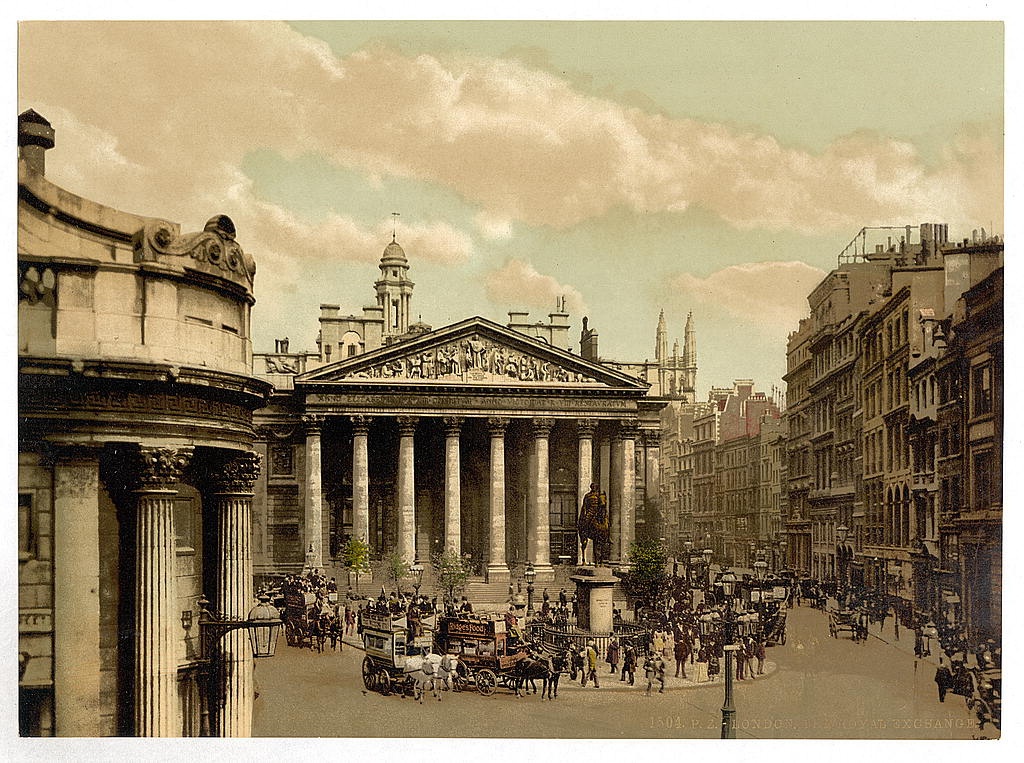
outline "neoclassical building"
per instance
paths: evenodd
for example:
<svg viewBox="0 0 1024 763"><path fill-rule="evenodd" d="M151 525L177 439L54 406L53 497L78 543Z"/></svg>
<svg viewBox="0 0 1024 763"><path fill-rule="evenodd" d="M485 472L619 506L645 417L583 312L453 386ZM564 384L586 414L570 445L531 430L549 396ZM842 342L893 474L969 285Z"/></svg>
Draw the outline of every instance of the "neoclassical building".
<svg viewBox="0 0 1024 763"><path fill-rule="evenodd" d="M251 376L250 310L253 303L254 261L240 248L232 220L218 214L199 232L183 233L177 224L122 212L71 194L45 179L45 152L54 145L55 131L44 118L30 110L19 116L18 205L18 623L20 734L58 736L249 736L254 692L252 654L243 631L227 635L221 642L220 674L214 677L199 650L198 599L204 595L222 616L244 619L253 603L251 498L261 462L253 447L252 411L265 405L271 385Z"/></svg>
<svg viewBox="0 0 1024 763"><path fill-rule="evenodd" d="M532 562L540 580L551 577L553 563L577 561L576 512L592 481L608 494L612 559L624 562L638 533L651 532L659 510L659 412L666 401L650 393L658 383L658 365L604 362L597 355L596 333L586 327L579 354L569 351L568 317L560 303L547 322L530 323L526 313L512 312L507 326L477 316L440 328L410 321L412 292L408 258L394 239L384 250L375 287L377 302L357 315L342 315L337 305L322 305L316 353L290 352L287 340L277 340L276 352L255 356L254 371L275 386L268 406L256 412L257 448L269 466L255 486L253 554L257 573L325 566L349 536L366 539L377 558L396 550L406 561L428 563L437 553L451 548L471 559L478 574L490 581L507 581L510 565Z"/></svg>

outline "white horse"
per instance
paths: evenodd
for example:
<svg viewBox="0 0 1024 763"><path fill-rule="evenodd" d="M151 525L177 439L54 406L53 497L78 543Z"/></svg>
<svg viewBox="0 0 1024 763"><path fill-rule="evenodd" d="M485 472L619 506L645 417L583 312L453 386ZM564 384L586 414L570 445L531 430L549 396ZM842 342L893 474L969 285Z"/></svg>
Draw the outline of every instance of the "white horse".
<svg viewBox="0 0 1024 763"><path fill-rule="evenodd" d="M403 672L407 683L411 680L414 691L414 697L422 704L424 694L429 687L430 691L434 692L436 672L434 663L427 656L414 655L406 658Z"/></svg>

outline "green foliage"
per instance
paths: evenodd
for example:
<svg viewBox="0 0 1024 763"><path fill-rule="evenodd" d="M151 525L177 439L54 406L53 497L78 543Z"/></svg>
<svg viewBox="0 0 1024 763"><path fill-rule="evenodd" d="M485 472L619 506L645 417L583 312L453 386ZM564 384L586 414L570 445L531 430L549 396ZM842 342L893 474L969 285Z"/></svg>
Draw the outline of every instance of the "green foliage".
<svg viewBox="0 0 1024 763"><path fill-rule="evenodd" d="M359 575L371 572L370 561L370 546L366 541L360 538L349 538L342 547L341 554L342 564L350 574L354 573L356 577L356 584L358 587Z"/></svg>
<svg viewBox="0 0 1024 763"><path fill-rule="evenodd" d="M666 550L658 540L641 540L634 544L629 555L630 571L621 577L627 593L645 607L662 610L668 586L668 578L666 567L668 559Z"/></svg>
<svg viewBox="0 0 1024 763"><path fill-rule="evenodd" d="M453 549L449 549L438 555L432 560L437 586L445 592L448 600L454 600L456 593L462 591L468 581L470 574L464 559Z"/></svg>
<svg viewBox="0 0 1024 763"><path fill-rule="evenodd" d="M383 559L384 569L388 579L398 590L401 580L409 574L410 565L396 550Z"/></svg>

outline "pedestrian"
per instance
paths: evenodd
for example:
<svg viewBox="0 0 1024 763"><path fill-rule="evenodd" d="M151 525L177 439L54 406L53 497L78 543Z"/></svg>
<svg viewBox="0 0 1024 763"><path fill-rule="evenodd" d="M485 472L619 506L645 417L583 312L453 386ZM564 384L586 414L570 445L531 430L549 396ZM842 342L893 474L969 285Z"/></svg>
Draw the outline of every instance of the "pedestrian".
<svg viewBox="0 0 1024 763"><path fill-rule="evenodd" d="M755 644L755 652L754 652L757 662L757 675L764 675L764 666L766 655L765 640L758 638Z"/></svg>
<svg viewBox="0 0 1024 763"><path fill-rule="evenodd" d="M559 594L559 603L561 607L566 608L568 600L566 588L562 588Z"/></svg>
<svg viewBox="0 0 1024 763"><path fill-rule="evenodd" d="M659 682L659 693L664 693L665 667L664 660L659 652L653 652L647 656L644 667L647 680L647 685L645 691L646 696L650 695L655 681Z"/></svg>
<svg viewBox="0 0 1024 763"><path fill-rule="evenodd" d="M628 685L634 685L635 672L637 665L637 657L635 648L632 641L626 641L623 653L623 663L620 681L625 682L628 675Z"/></svg>
<svg viewBox="0 0 1024 763"><path fill-rule="evenodd" d="M947 691L953 684L953 675L940 656L939 664L934 679L937 685L938 695L940 703L944 703Z"/></svg>
<svg viewBox="0 0 1024 763"><path fill-rule="evenodd" d="M914 649L915 657L919 659L923 657L924 649L924 639L922 629L920 625L915 625L914 630L915 637L914 638Z"/></svg>
<svg viewBox="0 0 1024 763"><path fill-rule="evenodd" d="M694 681L697 683L702 683L709 680L708 669L708 660L707 647L702 645L697 650L696 662L694 664Z"/></svg>
<svg viewBox="0 0 1024 763"><path fill-rule="evenodd" d="M589 640L584 651L584 674L582 682L582 686L586 686L588 680L592 680L595 688L599 688L597 666L598 658L594 640Z"/></svg>
<svg viewBox="0 0 1024 763"><path fill-rule="evenodd" d="M685 665L687 660L690 656L690 646L681 633L675 640L674 651L674 655L676 666L675 677L680 678L687 679Z"/></svg>
<svg viewBox="0 0 1024 763"><path fill-rule="evenodd" d="M618 640L615 638L611 638L606 651L606 662L610 664L610 673L614 675L618 672L618 668L620 652L620 646Z"/></svg>

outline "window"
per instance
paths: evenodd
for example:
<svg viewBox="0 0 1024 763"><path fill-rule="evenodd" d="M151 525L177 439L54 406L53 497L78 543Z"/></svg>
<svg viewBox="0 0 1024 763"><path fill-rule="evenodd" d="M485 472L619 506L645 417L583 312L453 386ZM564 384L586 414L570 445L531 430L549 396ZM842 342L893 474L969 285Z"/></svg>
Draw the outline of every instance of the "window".
<svg viewBox="0 0 1024 763"><path fill-rule="evenodd" d="M971 382L973 406L973 415L977 416L992 413L992 367L989 362L973 368Z"/></svg>
<svg viewBox="0 0 1024 763"><path fill-rule="evenodd" d="M32 514L32 493L19 493L18 498L18 522L19 560L26 560L36 555L36 544L34 526Z"/></svg>
<svg viewBox="0 0 1024 763"><path fill-rule="evenodd" d="M974 454L974 491L972 508L976 510L989 507L994 501L995 476L993 472L993 457L991 449Z"/></svg>

